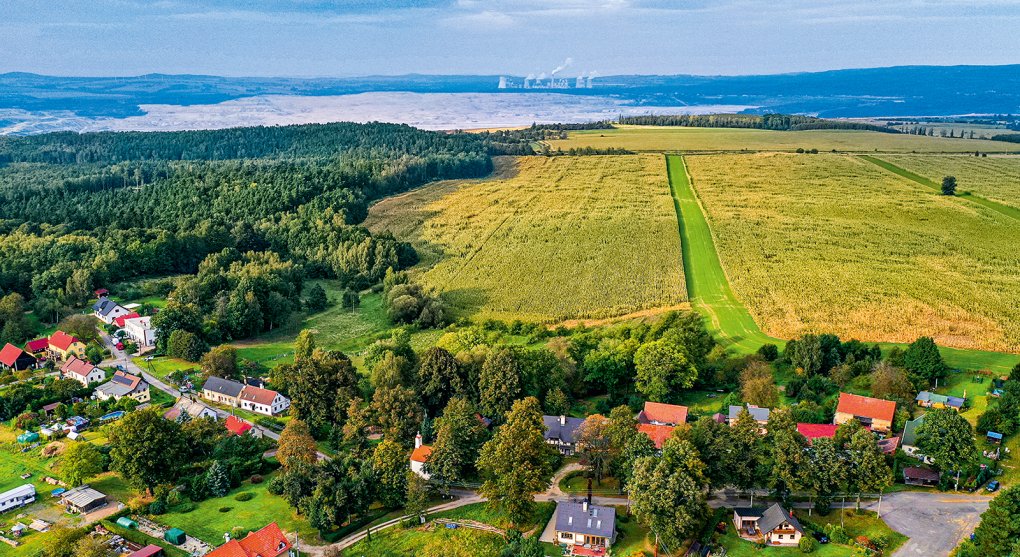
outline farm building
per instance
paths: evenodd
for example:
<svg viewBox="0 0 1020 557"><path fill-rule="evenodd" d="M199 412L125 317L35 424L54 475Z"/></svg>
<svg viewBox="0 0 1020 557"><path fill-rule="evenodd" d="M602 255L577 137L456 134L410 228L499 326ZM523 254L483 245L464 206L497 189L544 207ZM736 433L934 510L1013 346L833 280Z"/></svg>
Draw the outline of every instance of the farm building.
<svg viewBox="0 0 1020 557"><path fill-rule="evenodd" d="M844 392L840 394L833 424L840 425L854 419L874 431L883 432L890 432L896 409L896 402L863 396Z"/></svg>
<svg viewBox="0 0 1020 557"><path fill-rule="evenodd" d="M767 508L755 507L735 508L733 520L738 533L743 537L763 542L769 545L790 546L796 546L799 542L804 533L803 528L793 515L792 511L788 512L777 503Z"/></svg>
<svg viewBox="0 0 1020 557"><path fill-rule="evenodd" d="M102 507L108 503L106 495L86 485L83 485L63 492L60 496L62 504L71 512L85 514Z"/></svg>
<svg viewBox="0 0 1020 557"><path fill-rule="evenodd" d="M944 395L933 393L926 391L922 391L917 395L916 400L917 405L922 407L939 409L948 408L958 411L962 409L965 403L965 399L963 398Z"/></svg>
<svg viewBox="0 0 1020 557"><path fill-rule="evenodd" d="M278 557L288 552L292 544L281 530L278 525L274 522L256 531L250 533L244 538L240 540L230 540L206 555L206 557Z"/></svg>
<svg viewBox="0 0 1020 557"><path fill-rule="evenodd" d="M36 357L13 344L7 343L0 351L0 368L8 369L14 371L21 371L35 368L38 364Z"/></svg>
<svg viewBox="0 0 1020 557"><path fill-rule="evenodd" d="M544 436L547 443L557 448L561 454L568 456L572 455L576 449L574 436L576 431L584 421L584 419L564 416L552 416L544 415L543 420L546 430Z"/></svg>
<svg viewBox="0 0 1020 557"><path fill-rule="evenodd" d="M0 494L0 512L2 512L27 505L35 501L36 493L35 487L31 484L25 484Z"/></svg>
<svg viewBox="0 0 1020 557"><path fill-rule="evenodd" d="M162 548L156 545L150 544L137 551L131 553L126 557L162 557L164 553Z"/></svg>
<svg viewBox="0 0 1020 557"><path fill-rule="evenodd" d="M432 447L423 444L423 438L419 432L415 438L415 447L410 457L410 468L412 472L427 480L430 478L430 474L424 470L424 466L432 452Z"/></svg>
<svg viewBox="0 0 1020 557"><path fill-rule="evenodd" d="M578 502L559 502L552 518L555 530L555 543L571 547L571 554L578 555L582 554L598 556L606 554L606 550L616 541L615 509L611 507L592 505L588 501ZM578 551L583 549L590 550L590 552Z"/></svg>
<svg viewBox="0 0 1020 557"><path fill-rule="evenodd" d="M98 399L104 401L110 399L119 400L125 397L129 397L141 403L150 401L150 391L148 383L140 377L118 369L109 381L96 388L95 394Z"/></svg>
<svg viewBox="0 0 1020 557"><path fill-rule="evenodd" d="M929 487L938 485L940 480L940 474L934 470L918 467L908 467L903 469L904 483L908 485L921 486Z"/></svg>
<svg viewBox="0 0 1020 557"><path fill-rule="evenodd" d="M93 383L101 382L105 377L105 373L99 368L86 361L72 355L60 368L61 377L77 381L86 387Z"/></svg>
<svg viewBox="0 0 1020 557"><path fill-rule="evenodd" d="M687 422L688 408L684 406L652 402L645 402L642 411L638 412L637 421L642 424L676 426Z"/></svg>

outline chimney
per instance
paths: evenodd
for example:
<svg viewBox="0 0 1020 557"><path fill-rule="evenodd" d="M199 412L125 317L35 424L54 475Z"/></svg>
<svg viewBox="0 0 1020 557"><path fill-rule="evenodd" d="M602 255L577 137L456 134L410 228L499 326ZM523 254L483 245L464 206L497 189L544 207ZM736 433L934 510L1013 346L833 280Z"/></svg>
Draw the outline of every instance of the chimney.
<svg viewBox="0 0 1020 557"><path fill-rule="evenodd" d="M565 426L566 424L566 417L565 415L561 415L559 418L560 427L561 426Z"/></svg>
<svg viewBox="0 0 1020 557"><path fill-rule="evenodd" d="M224 534L224 543L228 543L230 541L231 537L229 532L225 533Z"/></svg>
<svg viewBox="0 0 1020 557"><path fill-rule="evenodd" d="M420 432L416 435L415 440L415 447L416 449L422 446L423 442L423 438Z"/></svg>

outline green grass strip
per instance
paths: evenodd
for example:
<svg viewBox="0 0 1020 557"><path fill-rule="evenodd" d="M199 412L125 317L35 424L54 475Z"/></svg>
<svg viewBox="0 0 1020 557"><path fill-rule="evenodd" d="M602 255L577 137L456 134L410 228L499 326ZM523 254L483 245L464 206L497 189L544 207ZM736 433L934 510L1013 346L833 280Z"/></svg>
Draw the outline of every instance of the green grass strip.
<svg viewBox="0 0 1020 557"><path fill-rule="evenodd" d="M878 166L890 172L932 189L941 194L941 184L884 160L870 155L860 155L861 158ZM1020 220L1020 209L1008 206L968 192L962 192L954 196L985 207L1013 219Z"/></svg>
<svg viewBox="0 0 1020 557"><path fill-rule="evenodd" d="M772 343L782 348L786 341L766 335L756 323L748 310L731 289L716 250L709 225L688 174L683 156L667 154L666 159L670 188L678 220L688 296L693 308L707 318L712 332L723 346L744 354L754 352L763 344ZM1020 360L1020 355L995 352L939 347L943 357L951 367L962 369L981 369L1003 374L1008 373ZM885 353L893 347L906 348L905 344L879 343ZM881 166L884 161L870 157L863 157ZM918 182L941 189L932 182L920 182L923 178L918 175ZM900 169L903 176L911 179L908 171Z"/></svg>

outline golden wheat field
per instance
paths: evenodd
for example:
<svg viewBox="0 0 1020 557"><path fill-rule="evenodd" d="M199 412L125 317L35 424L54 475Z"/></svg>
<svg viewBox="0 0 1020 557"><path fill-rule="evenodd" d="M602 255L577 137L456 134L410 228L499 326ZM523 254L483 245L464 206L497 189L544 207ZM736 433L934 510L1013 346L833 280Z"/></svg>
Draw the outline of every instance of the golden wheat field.
<svg viewBox="0 0 1020 557"><path fill-rule="evenodd" d="M424 259L416 272L424 283L444 293L460 314L484 318L554 321L578 318L603 318L647 309L682 305L686 296L677 223L661 155L630 156L544 157L499 158L495 176L490 179L438 183L373 205L366 225L373 231L387 230L417 246Z"/></svg>
<svg viewBox="0 0 1020 557"><path fill-rule="evenodd" d="M961 155L882 155L883 159L900 167L930 179L938 183L944 176L951 175L957 177L959 191L969 191L993 201L1020 208L1020 156L1002 156L980 157Z"/></svg>
<svg viewBox="0 0 1020 557"><path fill-rule="evenodd" d="M931 189L892 174L853 155L767 154L688 156L687 161L697 193L709 218L719 255L734 290L769 335L790 339L806 332L828 332L859 340L908 342L927 334L946 346L1015 352L1020 350L1020 222L962 199L940 196Z"/></svg>

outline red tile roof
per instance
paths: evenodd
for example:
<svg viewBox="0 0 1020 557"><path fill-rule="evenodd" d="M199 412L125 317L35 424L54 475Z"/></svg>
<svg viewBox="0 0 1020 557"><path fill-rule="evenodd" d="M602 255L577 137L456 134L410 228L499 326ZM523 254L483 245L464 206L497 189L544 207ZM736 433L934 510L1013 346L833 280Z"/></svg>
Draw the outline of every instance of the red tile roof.
<svg viewBox="0 0 1020 557"><path fill-rule="evenodd" d="M810 441L814 439L823 438L833 438L837 430L838 426L833 424L821 424L799 423L798 422L797 427L798 432Z"/></svg>
<svg viewBox="0 0 1020 557"><path fill-rule="evenodd" d="M881 452L885 454L894 454L899 447L901 438L899 437L889 437L891 438L882 439L877 441L878 446Z"/></svg>
<svg viewBox="0 0 1020 557"><path fill-rule="evenodd" d="M25 345L25 349L30 352L35 353L43 351L49 347L49 340L46 338L41 338L30 341Z"/></svg>
<svg viewBox="0 0 1020 557"><path fill-rule="evenodd" d="M72 357L65 362L61 368L62 373L72 373L80 376L84 378L95 369L95 366L88 362L77 358L78 357Z"/></svg>
<svg viewBox="0 0 1020 557"><path fill-rule="evenodd" d="M840 393L839 401L836 412L850 414L854 416L870 418L876 420L881 420L892 422L894 418L896 406L896 402L847 393Z"/></svg>
<svg viewBox="0 0 1020 557"><path fill-rule="evenodd" d="M16 363L18 358L25 352L20 348L9 343L7 343L0 351L0 363L9 367L13 367Z"/></svg>
<svg viewBox="0 0 1020 557"><path fill-rule="evenodd" d="M59 330L49 337L49 345L54 347L62 351L66 351L73 343L80 342L77 338Z"/></svg>
<svg viewBox="0 0 1020 557"><path fill-rule="evenodd" d="M431 454L432 452L432 447L427 445L423 445L416 448L412 453L410 459L413 461L418 462L425 463Z"/></svg>
<svg viewBox="0 0 1020 557"><path fill-rule="evenodd" d="M687 422L688 408L684 406L652 402L645 402L644 408L638 418L642 423L655 422L666 424L678 425Z"/></svg>
<svg viewBox="0 0 1020 557"><path fill-rule="evenodd" d="M114 323L119 327L123 328L126 320L140 317L139 313L133 312L121 316L114 319Z"/></svg>
<svg viewBox="0 0 1020 557"><path fill-rule="evenodd" d="M241 540L232 540L208 553L206 557L276 557L288 551L291 545L276 523L271 523L257 531L253 532Z"/></svg>
<svg viewBox="0 0 1020 557"><path fill-rule="evenodd" d="M163 551L161 547L154 545L150 544L139 550L132 553L127 556L130 557L151 557L155 555L159 554Z"/></svg>
<svg viewBox="0 0 1020 557"><path fill-rule="evenodd" d="M246 385L239 394L240 399L271 407L278 393L274 391L257 387Z"/></svg>
<svg viewBox="0 0 1020 557"><path fill-rule="evenodd" d="M242 435L252 429L252 424L246 421L231 415L225 420L225 428L236 435Z"/></svg>
<svg viewBox="0 0 1020 557"><path fill-rule="evenodd" d="M638 424L638 431L643 433L651 439L657 449L661 449L664 443L669 437L675 429L673 426L650 424Z"/></svg>

